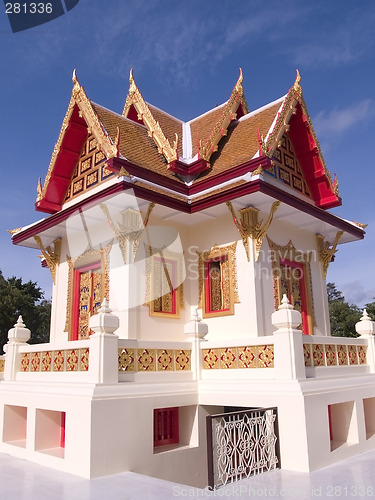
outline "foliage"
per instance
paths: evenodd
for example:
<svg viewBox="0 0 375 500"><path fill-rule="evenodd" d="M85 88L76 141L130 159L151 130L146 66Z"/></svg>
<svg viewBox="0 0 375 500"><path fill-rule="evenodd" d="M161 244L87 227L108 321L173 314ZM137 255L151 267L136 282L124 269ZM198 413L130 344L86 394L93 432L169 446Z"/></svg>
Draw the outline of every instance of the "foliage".
<svg viewBox="0 0 375 500"><path fill-rule="evenodd" d="M361 310L355 305L350 305L345 299L341 291L339 291L333 283L327 283L327 290L329 311L331 327L331 335L341 337L359 337L355 329L355 325L359 320L361 316Z"/></svg>
<svg viewBox="0 0 375 500"><path fill-rule="evenodd" d="M0 270L0 295L2 304L0 311L0 350L8 339L8 330L13 327L17 320L19 315L22 315L23 320L27 327L31 332L31 338L29 343L39 343L48 342L49 338L50 319L51 303L44 299L44 294L40 287L35 282L29 281L24 284L21 278L11 277L6 280Z"/></svg>

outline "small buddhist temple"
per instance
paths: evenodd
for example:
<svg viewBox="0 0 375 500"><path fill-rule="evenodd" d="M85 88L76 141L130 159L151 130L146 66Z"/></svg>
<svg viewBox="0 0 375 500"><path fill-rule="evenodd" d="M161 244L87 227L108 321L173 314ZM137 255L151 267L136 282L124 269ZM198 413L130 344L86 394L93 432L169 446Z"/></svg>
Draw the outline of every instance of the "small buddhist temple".
<svg viewBox="0 0 375 500"><path fill-rule="evenodd" d="M130 87L117 112L89 99L74 70L72 94L44 180L37 180L36 222L12 231L12 244L39 249L42 263L53 284L50 343L30 345L26 315L10 328L4 356L0 356L0 452L87 478L130 471L193 486L213 488L277 468L308 472L375 448L375 324L365 312L356 327L358 338L331 337L326 281L327 271L341 245L364 239L365 225L343 219L329 211L342 204L337 177L327 168L302 92L300 73L284 96L253 110L251 95L245 99L242 70L225 102L186 122L147 102L130 71Z"/></svg>

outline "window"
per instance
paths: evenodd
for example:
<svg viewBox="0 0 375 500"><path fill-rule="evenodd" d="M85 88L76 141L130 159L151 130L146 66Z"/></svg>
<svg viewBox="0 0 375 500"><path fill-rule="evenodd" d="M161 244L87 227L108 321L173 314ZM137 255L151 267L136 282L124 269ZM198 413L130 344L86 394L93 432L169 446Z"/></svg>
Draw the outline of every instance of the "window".
<svg viewBox="0 0 375 500"><path fill-rule="evenodd" d="M67 300L65 332L67 330L69 340L79 340L88 338L92 332L89 328L89 320L92 315L96 314L105 297L108 299L109 287L109 256L111 249L111 243L99 250L90 249L78 257L74 258L67 257L69 269L68 281Z"/></svg>
<svg viewBox="0 0 375 500"><path fill-rule="evenodd" d="M293 307L301 313L302 319L302 323L300 327L304 334L309 334L312 330L310 323L310 317L308 313L307 290L305 279L306 273L304 264L292 261L282 260L280 263L280 272L281 270L280 284L281 288L280 293L282 297L285 293Z"/></svg>
<svg viewBox="0 0 375 500"><path fill-rule="evenodd" d="M180 318L180 308L183 308L183 291L184 267L183 254L171 252L166 249L160 250L154 250L151 246L146 249L147 260L146 258L146 295L145 304L149 306L150 316L155 316L171 318Z"/></svg>
<svg viewBox="0 0 375 500"><path fill-rule="evenodd" d="M216 313L222 313L233 314L233 304L230 295L230 280L228 254L217 258L205 262L205 314Z"/></svg>
<svg viewBox="0 0 375 500"><path fill-rule="evenodd" d="M311 267L312 252L305 253L296 249L291 241L285 246L277 245L267 236L268 243L271 251L270 253L273 273L274 305L276 311L280 305L283 295L286 294L290 302L296 310L300 311L302 318L302 322L300 328L304 334L313 335L313 328L316 324L314 311L313 292L312 288Z"/></svg>
<svg viewBox="0 0 375 500"><path fill-rule="evenodd" d="M104 298L103 289L103 274L100 262L75 270L74 275L73 311L72 340L79 340L88 338L92 332L89 328L89 320L92 315L96 314Z"/></svg>
<svg viewBox="0 0 375 500"><path fill-rule="evenodd" d="M173 407L171 408L164 408L154 409L154 447L169 445L179 443L179 407Z"/></svg>
<svg viewBox="0 0 375 500"><path fill-rule="evenodd" d="M152 259L152 296L153 300L151 301L150 314L154 316L179 316L179 292L177 287L177 262L174 260L155 255Z"/></svg>
<svg viewBox="0 0 375 500"><path fill-rule="evenodd" d="M225 247L214 246L210 252L198 253L200 261L200 278L199 304L203 311L203 317L210 317L228 315L234 314L234 303L239 302L237 290L237 284L235 264L235 257L236 243Z"/></svg>

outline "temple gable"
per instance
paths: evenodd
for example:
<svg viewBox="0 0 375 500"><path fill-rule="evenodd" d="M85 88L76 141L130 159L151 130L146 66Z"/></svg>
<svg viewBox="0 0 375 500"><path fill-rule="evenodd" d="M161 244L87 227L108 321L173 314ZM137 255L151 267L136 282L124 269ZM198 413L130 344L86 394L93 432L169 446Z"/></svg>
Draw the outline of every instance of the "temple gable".
<svg viewBox="0 0 375 500"><path fill-rule="evenodd" d="M107 180L109 178L114 175L107 167L105 162L106 158L104 154L100 149L94 135L89 135L86 140L81 152L81 154L74 169L71 181L67 190L65 197L65 202L67 202Z"/></svg>
<svg viewBox="0 0 375 500"><path fill-rule="evenodd" d="M296 155L292 142L288 136L284 134L281 139L278 146L273 153L272 162L272 166L265 171L284 184L288 185L288 186L311 199L313 199L299 161Z"/></svg>

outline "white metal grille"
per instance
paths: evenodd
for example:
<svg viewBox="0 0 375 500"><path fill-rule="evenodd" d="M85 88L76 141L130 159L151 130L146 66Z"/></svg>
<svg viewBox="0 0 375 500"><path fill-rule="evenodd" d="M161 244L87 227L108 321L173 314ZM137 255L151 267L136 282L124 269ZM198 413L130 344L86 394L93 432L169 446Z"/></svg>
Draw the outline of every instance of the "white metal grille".
<svg viewBox="0 0 375 500"><path fill-rule="evenodd" d="M268 409L236 412L209 417L212 437L211 472L210 486L216 487L276 468L279 461L276 450L277 436L275 430L276 408Z"/></svg>

